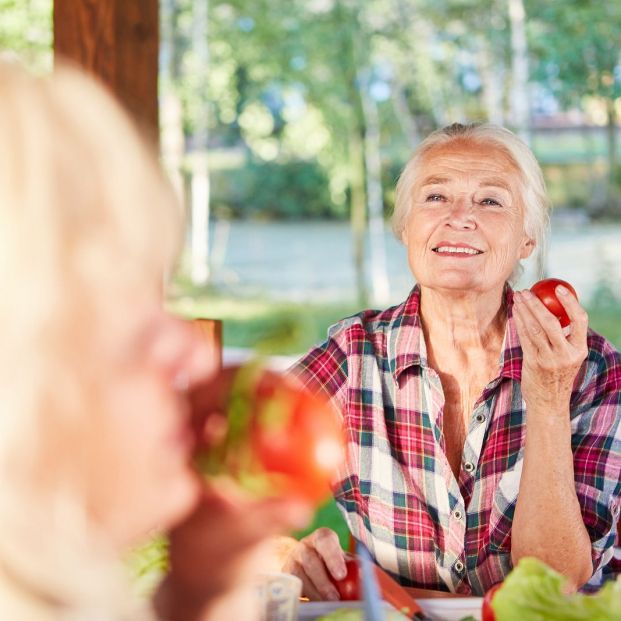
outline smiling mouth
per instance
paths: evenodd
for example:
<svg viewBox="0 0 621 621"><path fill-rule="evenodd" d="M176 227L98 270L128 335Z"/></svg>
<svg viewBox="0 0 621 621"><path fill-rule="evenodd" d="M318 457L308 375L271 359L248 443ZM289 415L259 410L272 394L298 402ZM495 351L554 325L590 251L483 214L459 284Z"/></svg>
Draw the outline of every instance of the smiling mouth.
<svg viewBox="0 0 621 621"><path fill-rule="evenodd" d="M431 248L433 252L440 255L461 256L465 257L468 256L474 256L482 254L484 252L474 248L466 247L442 246Z"/></svg>

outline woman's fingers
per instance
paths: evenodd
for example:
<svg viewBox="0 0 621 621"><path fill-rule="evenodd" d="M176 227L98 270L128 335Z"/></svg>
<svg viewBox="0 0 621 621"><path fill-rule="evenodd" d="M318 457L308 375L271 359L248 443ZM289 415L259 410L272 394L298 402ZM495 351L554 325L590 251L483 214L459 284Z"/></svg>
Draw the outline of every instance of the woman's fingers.
<svg viewBox="0 0 621 621"><path fill-rule="evenodd" d="M518 295L526 326L530 334L543 346L556 348L566 346L566 340L558 320L543 304L536 296L526 289Z"/></svg>
<svg viewBox="0 0 621 621"><path fill-rule="evenodd" d="M578 301L569 291L566 287L560 285L555 288L557 298L565 310L571 322L571 331L567 338L570 343L575 346L582 349L586 348L586 337L588 329L588 314Z"/></svg>
<svg viewBox="0 0 621 621"><path fill-rule="evenodd" d="M290 572L302 580L302 595L313 601L322 601L325 599L315 587L313 581L309 577L302 566L298 566L296 570Z"/></svg>
<svg viewBox="0 0 621 621"><path fill-rule="evenodd" d="M335 532L327 528L320 528L298 542L292 551L283 569L301 578L304 586L303 594L311 599L330 600L339 600L339 595L330 576L341 578L346 575L344 555Z"/></svg>
<svg viewBox="0 0 621 621"><path fill-rule="evenodd" d="M301 550L300 559L300 563L304 571L312 584L313 589L317 592L322 600L338 600L339 596L337 591L329 577L327 568L317 551L308 544L304 544Z"/></svg>
<svg viewBox="0 0 621 621"><path fill-rule="evenodd" d="M331 575L336 579L343 579L347 572L344 554L342 549L336 532L328 528L319 528L312 533L313 545L323 560Z"/></svg>
<svg viewBox="0 0 621 621"><path fill-rule="evenodd" d="M524 299L517 291L514 297L513 316L514 316L522 349L531 356L538 355L540 350L549 351L550 344L542 328L528 307Z"/></svg>
<svg viewBox="0 0 621 621"><path fill-rule="evenodd" d="M571 322L571 330L568 336L564 333L557 318L552 314L536 296L529 291L516 293L515 298L514 312L516 320L521 319L521 324L518 328L520 338L531 342L549 364L553 356L562 356L562 362L566 364L583 360L587 353L586 336L588 328L588 315L573 296L565 287L559 286L557 290L559 299L566 310Z"/></svg>

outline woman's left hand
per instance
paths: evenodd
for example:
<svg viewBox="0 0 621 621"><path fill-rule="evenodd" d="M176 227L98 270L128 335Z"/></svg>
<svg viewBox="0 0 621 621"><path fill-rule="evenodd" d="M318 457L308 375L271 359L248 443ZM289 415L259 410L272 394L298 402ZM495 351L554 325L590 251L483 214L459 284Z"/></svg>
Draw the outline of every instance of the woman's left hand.
<svg viewBox="0 0 621 621"><path fill-rule="evenodd" d="M559 321L532 292L527 290L514 293L513 313L523 352L522 377L521 381L523 397L528 405L540 407L555 413L566 414L575 378L588 353L587 342L588 315L575 298L563 286L557 286L556 291L557 297L571 320L569 335L565 335Z"/></svg>

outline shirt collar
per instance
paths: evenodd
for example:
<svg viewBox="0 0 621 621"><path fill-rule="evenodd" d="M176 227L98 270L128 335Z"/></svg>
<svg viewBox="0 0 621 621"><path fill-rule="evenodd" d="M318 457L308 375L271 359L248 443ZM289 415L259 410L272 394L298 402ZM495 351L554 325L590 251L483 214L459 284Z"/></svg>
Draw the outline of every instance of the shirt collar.
<svg viewBox="0 0 621 621"><path fill-rule="evenodd" d="M427 358L426 347L420 319L420 288L417 284L404 302L394 308L389 323L387 350L389 367L396 381L406 368L413 366L427 366ZM522 352L514 319L512 315L513 303L513 289L507 284L505 288L504 299L507 310L507 320L504 338L499 359L499 378L509 378L520 382L522 363Z"/></svg>
<svg viewBox="0 0 621 621"><path fill-rule="evenodd" d="M387 350L389 367L396 381L403 371L411 366L420 366L422 360L426 366L426 351L419 314L420 304L420 288L417 284L403 303L395 307L389 323Z"/></svg>
<svg viewBox="0 0 621 621"><path fill-rule="evenodd" d="M504 339L499 360L499 365L500 371L499 376L521 381L522 359L522 351L513 314L513 289L507 284L505 288L505 303L507 311L507 320Z"/></svg>

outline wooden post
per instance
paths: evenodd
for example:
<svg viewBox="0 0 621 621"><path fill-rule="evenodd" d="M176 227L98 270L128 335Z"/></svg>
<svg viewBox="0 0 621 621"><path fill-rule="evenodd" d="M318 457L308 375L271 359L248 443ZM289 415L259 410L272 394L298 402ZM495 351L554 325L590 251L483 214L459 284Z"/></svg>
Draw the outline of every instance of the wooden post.
<svg viewBox="0 0 621 621"><path fill-rule="evenodd" d="M158 131L158 102L157 93L159 38L159 0L54 0L54 46L55 60L68 59L96 76L107 85L152 140L157 141Z"/></svg>

